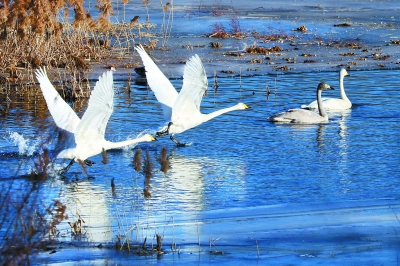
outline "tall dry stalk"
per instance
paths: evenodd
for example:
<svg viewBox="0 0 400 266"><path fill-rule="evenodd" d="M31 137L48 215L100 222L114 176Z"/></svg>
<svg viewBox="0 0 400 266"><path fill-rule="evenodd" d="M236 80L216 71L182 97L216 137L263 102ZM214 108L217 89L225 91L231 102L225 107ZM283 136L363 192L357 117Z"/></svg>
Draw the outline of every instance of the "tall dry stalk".
<svg viewBox="0 0 400 266"><path fill-rule="evenodd" d="M153 175L153 163L151 160L150 155L148 149L146 149L146 153L145 158L143 170L145 176L144 185L144 194L145 198L150 198L151 196L150 187L151 189L151 179Z"/></svg>
<svg viewBox="0 0 400 266"><path fill-rule="evenodd" d="M142 170L142 156L141 158L142 151L143 150L139 149L135 151L134 158L132 163L136 172L138 172Z"/></svg>
<svg viewBox="0 0 400 266"><path fill-rule="evenodd" d="M163 12L163 21L160 30L162 35L162 39L161 48L164 49L168 41L171 34L173 21L173 10L174 12L173 0L172 0L164 5L163 4L162 0L160 0L161 7ZM168 20L167 18L168 15Z"/></svg>
<svg viewBox="0 0 400 266"><path fill-rule="evenodd" d="M169 165L169 162L167 156L167 149L165 146L162 148L160 161L161 169L160 169L164 174L165 175L167 173Z"/></svg>

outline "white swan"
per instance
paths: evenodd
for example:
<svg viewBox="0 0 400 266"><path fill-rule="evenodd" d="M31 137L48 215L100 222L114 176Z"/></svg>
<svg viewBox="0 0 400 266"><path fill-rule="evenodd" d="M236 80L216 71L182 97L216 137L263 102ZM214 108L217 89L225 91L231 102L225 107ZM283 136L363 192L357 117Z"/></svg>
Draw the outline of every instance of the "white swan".
<svg viewBox="0 0 400 266"><path fill-rule="evenodd" d="M312 111L298 108L294 109L290 109L286 112L283 112L269 118L272 122L295 123L307 123L305 124L315 123L328 122L328 116L325 110L322 102L321 97L322 90L326 90L333 89L331 86L323 82L318 85L317 90L317 100L318 104L319 114Z"/></svg>
<svg viewBox="0 0 400 266"><path fill-rule="evenodd" d="M339 81L341 98L322 98L322 100L325 110L342 110L349 109L353 106L351 102L348 98L344 90L344 77L349 75L346 69L342 68L339 73L340 74ZM302 105L301 107L304 109L318 109L318 105L317 101L314 101L308 105Z"/></svg>
<svg viewBox="0 0 400 266"><path fill-rule="evenodd" d="M170 82L155 64L145 51L142 46L135 47L142 60L145 67L147 81L150 87L153 91L157 99L162 105L164 116L169 125L161 131L157 132L156 136L163 136L169 134L171 139L179 146L186 146L174 139L173 135L186 131L222 114L232 111L246 109L247 105L240 103L231 107L223 109L207 114L200 113L200 104L203 96L207 89L208 85L207 77L202 63L198 55L192 56L187 62L184 71L182 88L179 94Z"/></svg>
<svg viewBox="0 0 400 266"><path fill-rule="evenodd" d="M114 95L112 70L106 72L100 77L91 93L87 109L81 120L68 104L63 100L49 80L45 68L38 68L35 73L50 112L57 126L61 129L74 135L76 147L70 148L61 151L56 158L72 159L70 163L62 172L66 172L75 161L91 166L94 162L87 160L90 157L101 153L106 150L123 147L140 142L151 141L156 139L152 136L147 134L139 138L120 142L111 142L104 139L105 130L109 119L113 111L113 99Z"/></svg>

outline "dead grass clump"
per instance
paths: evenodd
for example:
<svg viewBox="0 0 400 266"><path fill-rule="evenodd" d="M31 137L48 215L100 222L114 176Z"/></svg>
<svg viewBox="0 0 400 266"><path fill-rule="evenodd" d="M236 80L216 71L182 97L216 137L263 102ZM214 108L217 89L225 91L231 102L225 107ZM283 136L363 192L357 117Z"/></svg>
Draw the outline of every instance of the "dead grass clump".
<svg viewBox="0 0 400 266"><path fill-rule="evenodd" d="M20 68L24 72L30 72L29 70L42 66L67 69L72 72L78 70L87 71L92 63L119 53L134 45L135 36L129 23L119 23L113 24L109 21L114 12L111 0L99 0L95 6L99 13L95 21L84 7L84 1L80 0L44 0L38 1L20 0L18 1L5 1L0 9L0 70ZM24 80L11 76L8 82L13 83L27 83L36 82L33 75L27 74ZM139 30L144 25L136 23ZM153 26L146 22L145 27ZM63 18L58 14L64 13Z"/></svg>
<svg viewBox="0 0 400 266"><path fill-rule="evenodd" d="M279 67L277 66L273 67L275 71L276 70L287 71L291 69L290 67L285 65L286 66Z"/></svg>
<svg viewBox="0 0 400 266"><path fill-rule="evenodd" d="M345 56L354 56L355 54L351 52L347 52L349 53L341 53L338 55Z"/></svg>
<svg viewBox="0 0 400 266"><path fill-rule="evenodd" d="M284 50L281 47L277 46L275 46L270 48L266 48L259 46L255 43L249 47L246 47L245 50L246 53L255 54L266 54L270 52L279 52Z"/></svg>
<svg viewBox="0 0 400 266"><path fill-rule="evenodd" d="M354 42L352 43L346 43L345 46L349 48L356 49L361 49L362 47L358 44Z"/></svg>
<svg viewBox="0 0 400 266"><path fill-rule="evenodd" d="M222 48L222 44L219 42L211 42L211 47L214 48Z"/></svg>
<svg viewBox="0 0 400 266"><path fill-rule="evenodd" d="M225 39L230 37L230 35L226 32L225 27L221 24L216 23L212 25L212 32L214 32L207 37L220 38Z"/></svg>
<svg viewBox="0 0 400 266"><path fill-rule="evenodd" d="M378 54L380 55L372 55L374 56L374 60L386 60L390 58L391 57L388 53L388 55L384 55Z"/></svg>
<svg viewBox="0 0 400 266"><path fill-rule="evenodd" d="M305 32L307 32L308 29L303 25L301 26L297 28L296 27L296 31Z"/></svg>
<svg viewBox="0 0 400 266"><path fill-rule="evenodd" d="M257 59L259 58L255 59L251 59L249 62L249 63L254 64L258 64L262 63L262 59Z"/></svg>

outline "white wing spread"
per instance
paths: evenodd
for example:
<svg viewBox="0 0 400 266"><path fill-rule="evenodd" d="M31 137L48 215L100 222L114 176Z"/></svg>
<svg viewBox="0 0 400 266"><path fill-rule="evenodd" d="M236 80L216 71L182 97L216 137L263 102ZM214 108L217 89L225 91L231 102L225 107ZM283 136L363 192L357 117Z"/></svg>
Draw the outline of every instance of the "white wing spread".
<svg viewBox="0 0 400 266"><path fill-rule="evenodd" d="M197 54L189 59L186 64L183 77L183 86L173 106L172 121L176 121L184 117L190 120L191 116L195 115L200 114L200 106L202 98L206 91L208 87L208 83L206 73L203 65L198 55Z"/></svg>
<svg viewBox="0 0 400 266"><path fill-rule="evenodd" d="M178 93L171 83L160 70L150 57L148 55L141 45L134 48L139 54L142 60L146 70L146 75L147 81L151 89L154 93L157 99L161 103L163 110L165 119L169 121L171 120L172 108L177 97Z"/></svg>
<svg viewBox="0 0 400 266"><path fill-rule="evenodd" d="M86 112L84 114L81 121L78 126L75 136L75 141L77 145L88 145L89 140L93 143L98 142L100 146L100 141L104 140L105 129L109 119L113 111L113 99L114 95L113 80L113 75L112 70L106 72L101 76L99 78L91 94Z"/></svg>
<svg viewBox="0 0 400 266"><path fill-rule="evenodd" d="M42 92L47 104L49 110L57 126L62 129L72 133L75 133L77 127L80 121L79 117L76 114L68 104L63 100L49 80L45 69L40 68L35 71L38 82L39 81Z"/></svg>

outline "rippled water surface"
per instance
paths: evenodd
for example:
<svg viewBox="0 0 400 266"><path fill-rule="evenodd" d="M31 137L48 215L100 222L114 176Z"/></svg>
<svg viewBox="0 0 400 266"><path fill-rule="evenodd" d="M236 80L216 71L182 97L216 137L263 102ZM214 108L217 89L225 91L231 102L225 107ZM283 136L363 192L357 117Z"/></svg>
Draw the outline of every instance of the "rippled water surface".
<svg viewBox="0 0 400 266"><path fill-rule="evenodd" d="M209 215L217 219L221 210L233 210L239 216L255 208L284 205L288 213L296 212L297 208L309 210L318 205L322 210L343 204L350 208L361 206L370 206L382 201L398 204L400 192L399 164L400 160L400 99L399 95L400 71L396 70L381 71L349 71L351 76L345 78L345 89L354 106L348 111L330 113L329 123L312 125L287 125L270 123L267 118L276 113L308 103L315 99L316 86L322 79L334 87L334 91L323 92L323 96L339 97L338 71L330 72L220 78L218 92L211 86L202 103L202 113L208 113L243 101L251 108L233 112L216 118L196 128L175 136L181 142L192 143L187 147L178 147L167 137L159 138L157 142L140 144L135 147L108 152L108 164L103 164L101 155L90 158L97 163L88 169L88 174L95 178L87 179L79 164L75 164L64 177L55 174L45 182L46 192L44 197L50 200L58 198L67 205L71 220L79 213L87 222L90 241L97 242L115 240L116 228L128 230L132 226L140 224L138 215L148 222L168 220L182 216L183 223L194 223ZM35 164L36 152L41 152L42 145L55 140L54 123L40 97L36 96L38 104L27 103L22 99L14 99L11 110L4 104L4 111L1 117L0 167L2 172L2 182L19 182ZM127 92L126 81L117 78L115 82L116 91L114 112L109 121L105 139L116 141L135 137L144 132L153 134L163 123L161 109L151 91L141 82L131 84L131 92ZM148 151L153 164L153 175L146 185L150 186L151 198L144 199L142 193L145 183L143 172L135 172L131 164L135 151L139 148L143 150L142 157ZM160 170L159 159L163 146L168 150L169 169L165 176ZM186 237L197 237L198 232L193 227ZM80 114L85 110L86 103L76 107ZM67 162L56 160L55 167L65 166ZM171 80L177 87L181 87L181 79ZM116 187L114 197L111 190L112 178ZM267 97L266 84L272 93ZM250 216L260 214L256 209ZM204 239L210 236L205 232ZM270 211L263 210L264 215Z"/></svg>

